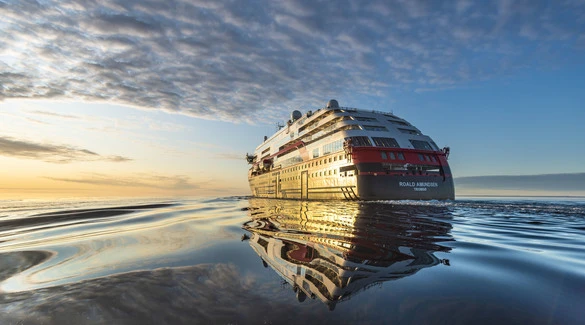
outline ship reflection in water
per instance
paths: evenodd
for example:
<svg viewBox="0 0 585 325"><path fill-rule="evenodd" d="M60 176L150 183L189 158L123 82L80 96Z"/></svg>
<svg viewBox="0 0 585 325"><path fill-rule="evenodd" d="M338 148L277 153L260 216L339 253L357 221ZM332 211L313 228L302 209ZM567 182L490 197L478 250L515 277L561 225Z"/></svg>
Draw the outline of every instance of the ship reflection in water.
<svg viewBox="0 0 585 325"><path fill-rule="evenodd" d="M358 202L339 202L334 205L313 201L309 202L267 199L251 199L249 210L251 220L244 224L243 228L250 232L250 236L245 236L253 250L259 255L265 267L269 266L291 286L299 302L303 302L307 297L322 300L332 311L339 302L352 298L357 294L381 283L413 275L421 269L441 264L449 265L448 260L436 258L434 252L447 252L451 249L439 243L452 241L450 215L445 207L418 205L393 205Z"/></svg>

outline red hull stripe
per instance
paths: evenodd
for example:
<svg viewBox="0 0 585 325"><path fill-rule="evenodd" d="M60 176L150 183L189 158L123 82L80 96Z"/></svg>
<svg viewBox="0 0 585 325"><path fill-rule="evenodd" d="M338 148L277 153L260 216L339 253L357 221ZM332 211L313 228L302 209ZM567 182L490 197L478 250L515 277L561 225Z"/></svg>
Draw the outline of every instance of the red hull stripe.
<svg viewBox="0 0 585 325"><path fill-rule="evenodd" d="M413 149L395 148L369 147L352 147L352 158L354 163L403 163L401 164L408 163L413 165L442 166L448 166L448 164L444 153L440 151L430 151Z"/></svg>

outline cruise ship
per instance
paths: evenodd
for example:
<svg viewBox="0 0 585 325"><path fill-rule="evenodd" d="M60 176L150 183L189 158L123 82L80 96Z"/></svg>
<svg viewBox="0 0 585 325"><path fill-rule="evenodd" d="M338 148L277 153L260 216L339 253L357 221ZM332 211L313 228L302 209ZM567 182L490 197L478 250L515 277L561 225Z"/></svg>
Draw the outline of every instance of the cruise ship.
<svg viewBox="0 0 585 325"><path fill-rule="evenodd" d="M332 98L324 108L302 114L299 110L292 111L290 120L270 137L265 137L263 143L258 146L253 154L246 154L246 160L251 165L248 175L251 192L254 197L316 200L331 199L360 200L432 200L454 199L454 183L447 159L449 155L449 147L440 149L431 138L407 121L391 113L338 106L338 102Z"/></svg>

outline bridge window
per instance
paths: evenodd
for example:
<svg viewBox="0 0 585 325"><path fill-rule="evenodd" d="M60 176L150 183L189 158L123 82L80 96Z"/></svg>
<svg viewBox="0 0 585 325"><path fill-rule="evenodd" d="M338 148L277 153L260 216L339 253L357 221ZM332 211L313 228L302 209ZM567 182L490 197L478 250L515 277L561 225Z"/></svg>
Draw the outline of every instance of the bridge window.
<svg viewBox="0 0 585 325"><path fill-rule="evenodd" d="M365 125L362 127L366 130L373 131L388 131L388 129L387 128L383 126Z"/></svg>
<svg viewBox="0 0 585 325"><path fill-rule="evenodd" d="M357 117L352 117L354 120L361 121L373 122L377 122L377 120L376 118L368 117L359 116Z"/></svg>
<svg viewBox="0 0 585 325"><path fill-rule="evenodd" d="M398 129L400 132L408 134L421 135L421 133L419 131L411 129L398 128Z"/></svg>
<svg viewBox="0 0 585 325"><path fill-rule="evenodd" d="M372 137L376 146L381 147L389 147L398 148L399 146L397 142L394 138L380 137Z"/></svg>
<svg viewBox="0 0 585 325"><path fill-rule="evenodd" d="M357 136L355 137L350 137L345 139L350 139L353 146L372 146L372 144L368 136Z"/></svg>
<svg viewBox="0 0 585 325"><path fill-rule="evenodd" d="M417 140L410 140L411 143L415 149L423 150L427 150L432 151L433 149L429 143L425 141Z"/></svg>

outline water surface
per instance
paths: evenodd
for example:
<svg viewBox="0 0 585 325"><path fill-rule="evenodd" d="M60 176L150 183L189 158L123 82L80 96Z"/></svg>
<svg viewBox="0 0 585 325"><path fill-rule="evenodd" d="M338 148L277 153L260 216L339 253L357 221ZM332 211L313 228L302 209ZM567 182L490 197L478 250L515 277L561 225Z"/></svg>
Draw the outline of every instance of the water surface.
<svg viewBox="0 0 585 325"><path fill-rule="evenodd" d="M585 314L585 200L572 198L476 198L453 201L309 202L228 197L224 198L168 201L163 200L71 201L0 201L0 322L4 324L172 324L345 323L376 324L394 322L416 324L583 324Z"/></svg>

